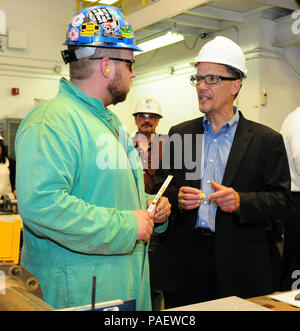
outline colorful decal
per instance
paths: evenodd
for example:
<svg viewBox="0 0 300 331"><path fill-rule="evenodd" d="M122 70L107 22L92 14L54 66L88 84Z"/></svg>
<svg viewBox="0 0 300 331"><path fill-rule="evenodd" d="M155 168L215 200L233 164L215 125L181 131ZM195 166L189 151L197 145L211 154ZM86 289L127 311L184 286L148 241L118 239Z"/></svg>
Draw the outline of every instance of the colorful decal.
<svg viewBox="0 0 300 331"><path fill-rule="evenodd" d="M99 25L95 23L91 22L87 22L87 23L82 24L81 29L81 36L89 37L93 36L100 35L100 31L101 29Z"/></svg>
<svg viewBox="0 0 300 331"><path fill-rule="evenodd" d="M95 22L99 24L100 25L104 23L111 22L113 18L109 11L105 8L99 8L91 10L88 14L88 18L93 22Z"/></svg>
<svg viewBox="0 0 300 331"><path fill-rule="evenodd" d="M70 41L77 41L79 37L79 30L77 28L73 27L72 27L69 32L68 35Z"/></svg>
<svg viewBox="0 0 300 331"><path fill-rule="evenodd" d="M103 29L107 32L110 32L111 33L116 31L119 30L120 26L119 22L114 16L111 21L106 23L102 24Z"/></svg>
<svg viewBox="0 0 300 331"><path fill-rule="evenodd" d="M115 39L122 40L123 38L121 34L122 33L112 32L103 31L102 34L103 38L104 37Z"/></svg>
<svg viewBox="0 0 300 331"><path fill-rule="evenodd" d="M120 32L120 24L118 20L114 17L113 17L111 22L109 22L102 24L103 31L102 35L105 37L122 40L123 38L121 33Z"/></svg>
<svg viewBox="0 0 300 331"><path fill-rule="evenodd" d="M134 36L133 29L129 26L125 26L127 27L122 27L121 29L122 37L133 38Z"/></svg>
<svg viewBox="0 0 300 331"><path fill-rule="evenodd" d="M85 17L83 13L76 15L72 20L72 24L75 28L76 27L80 26L83 22Z"/></svg>

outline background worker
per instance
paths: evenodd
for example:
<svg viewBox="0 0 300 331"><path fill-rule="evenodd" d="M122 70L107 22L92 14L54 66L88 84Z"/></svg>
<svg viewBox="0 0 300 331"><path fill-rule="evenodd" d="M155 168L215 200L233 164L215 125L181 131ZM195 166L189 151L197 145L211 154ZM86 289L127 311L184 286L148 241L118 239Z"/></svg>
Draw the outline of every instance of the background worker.
<svg viewBox="0 0 300 331"><path fill-rule="evenodd" d="M173 126L169 132L170 140L175 135L182 137L180 146L165 144L163 160L164 164L165 153L170 156L171 169L159 170L157 174L162 182L169 173L174 175L173 181L165 193L173 205L174 217L153 256L153 273L159 273L158 286L163 289L166 308L186 305L234 295L244 298L259 296L273 292L271 256L267 237L268 223L284 216L289 205L290 174L282 136L266 126L248 120L232 105L242 86L242 81L247 75L244 54L240 47L228 38L219 36L203 45L194 63L197 69L197 74L191 77L191 84L196 87L200 110L205 116ZM183 168L174 167L178 153L184 156ZM192 170L189 166L195 160L199 161Z"/></svg>
<svg viewBox="0 0 300 331"><path fill-rule="evenodd" d="M166 221L170 213L170 205L165 197L160 200L154 216L146 210L152 199L145 193L142 167L129 135L123 128L117 116L108 109L109 105L124 101L131 86L131 81L135 76L133 51L141 51L135 44L132 26L117 7L98 5L81 10L75 15L69 25L65 44L69 48L62 53L65 63L70 63L70 82L62 78L57 96L33 110L20 125L16 140L18 201L20 213L24 222L24 241L21 264L39 280L46 302L56 309L91 304L92 280L96 275L96 302L100 302L118 299L136 299L137 310L151 310L147 245L153 230L154 223L166 223L155 229L162 232L167 225ZM90 26L86 34L86 24Z"/></svg>
<svg viewBox="0 0 300 331"><path fill-rule="evenodd" d="M133 139L135 148L136 148L140 156L144 170L145 189L147 193L158 193L153 191L153 180L155 173L159 166L161 160L166 137L165 135L160 135L156 133L156 129L162 116L162 111L159 102L153 98L144 98L139 100L133 114L138 130ZM156 246L157 234L153 233L150 240L149 249L150 280L152 304L152 308L155 312L161 310L162 293L159 289L155 289L151 283L152 278L154 277L151 266L152 262L152 252Z"/></svg>
<svg viewBox="0 0 300 331"><path fill-rule="evenodd" d="M283 123L281 130L284 140L288 158L291 176L291 192L293 203L289 212L285 220L285 229L282 276L282 290L285 291L291 290L294 282L299 278L300 272L300 246L299 242L300 234L300 107L299 107L287 116Z"/></svg>
<svg viewBox="0 0 300 331"><path fill-rule="evenodd" d="M142 98L137 104L133 114L138 131L136 133L133 138L134 144L141 158L144 170L145 189L148 194L157 193L153 191L153 177L160 164L164 145L166 139L166 135L161 135L156 133L156 129L162 116L162 111L159 102L153 98Z"/></svg>
<svg viewBox="0 0 300 331"><path fill-rule="evenodd" d="M14 197L16 195L15 186L16 164L14 160L8 157L8 152L7 147L4 143L4 139L1 135L0 138L0 199L4 194L9 195L13 193L14 193Z"/></svg>

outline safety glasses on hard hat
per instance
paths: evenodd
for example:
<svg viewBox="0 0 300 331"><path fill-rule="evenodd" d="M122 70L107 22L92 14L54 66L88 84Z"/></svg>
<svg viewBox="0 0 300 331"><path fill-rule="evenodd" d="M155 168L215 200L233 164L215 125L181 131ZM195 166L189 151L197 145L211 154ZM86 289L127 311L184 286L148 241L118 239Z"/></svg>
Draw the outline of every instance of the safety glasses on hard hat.
<svg viewBox="0 0 300 331"><path fill-rule="evenodd" d="M195 87L200 84L203 80L205 81L206 85L212 85L216 84L221 80L228 81L232 81L237 80L237 78L231 77L226 77L218 75L207 75L203 76L193 75L191 76L190 77L190 81L191 85Z"/></svg>
<svg viewBox="0 0 300 331"><path fill-rule="evenodd" d="M117 61L125 62L129 64L129 69L131 73L134 70L135 66L135 60L125 59L117 58L113 58L109 57L110 60ZM104 58L105 57L97 57L93 58L89 58L89 60L100 60Z"/></svg>
<svg viewBox="0 0 300 331"><path fill-rule="evenodd" d="M160 117L159 115L148 113L137 113L139 114L135 114L135 117L139 119L144 119L148 118L155 119L159 119Z"/></svg>

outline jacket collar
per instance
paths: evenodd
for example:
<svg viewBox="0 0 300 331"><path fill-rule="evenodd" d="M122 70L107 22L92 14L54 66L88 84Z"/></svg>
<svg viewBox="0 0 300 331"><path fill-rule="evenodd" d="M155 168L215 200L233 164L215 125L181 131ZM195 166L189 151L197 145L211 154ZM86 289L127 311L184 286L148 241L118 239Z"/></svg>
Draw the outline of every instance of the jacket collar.
<svg viewBox="0 0 300 331"><path fill-rule="evenodd" d="M227 186L232 185L232 182L248 148L249 145L253 138L253 128L250 121L246 120L243 116L241 112L239 112L240 118L233 142L231 150L228 159L223 179L222 185Z"/></svg>

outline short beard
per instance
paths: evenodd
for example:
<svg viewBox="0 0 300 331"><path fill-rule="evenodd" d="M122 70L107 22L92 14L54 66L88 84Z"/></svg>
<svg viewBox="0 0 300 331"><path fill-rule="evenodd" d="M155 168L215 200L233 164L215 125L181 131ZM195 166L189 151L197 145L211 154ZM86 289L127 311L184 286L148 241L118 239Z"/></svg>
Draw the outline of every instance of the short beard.
<svg viewBox="0 0 300 331"><path fill-rule="evenodd" d="M108 91L110 94L112 98L112 104L115 105L121 102L125 101L128 93L128 91L121 90L119 84L120 86L120 76L118 73L115 78L107 87Z"/></svg>

